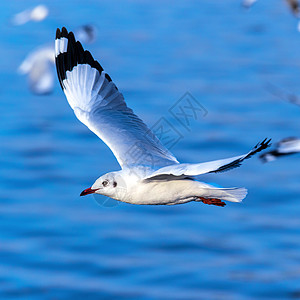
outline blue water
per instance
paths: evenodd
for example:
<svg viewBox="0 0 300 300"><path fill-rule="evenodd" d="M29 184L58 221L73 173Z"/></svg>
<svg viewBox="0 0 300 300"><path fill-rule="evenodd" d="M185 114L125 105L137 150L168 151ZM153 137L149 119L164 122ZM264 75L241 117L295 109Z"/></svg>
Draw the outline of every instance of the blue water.
<svg viewBox="0 0 300 300"><path fill-rule="evenodd" d="M42 23L29 23L20 27L12 27L9 20L13 14L40 3L33 1L2 1L0 5L1 44L0 49L0 104L1 108L0 129L0 299L283 299L300 297L300 156L292 156L264 165L255 156L240 168L223 174L203 176L203 180L226 186L244 186L250 190L243 204L229 203L223 208L194 203L175 206L136 206L123 203L110 208L98 204L92 196L79 197L80 192L91 185L99 175L118 169L118 164L109 149L75 118L57 82L53 95L37 96L30 94L25 78L17 74L16 70L29 51L40 45L53 41L56 27L66 26L70 31L88 22L98 27L97 42L87 47L101 63L123 93L129 106L151 126L162 117L172 123L183 137L171 150L181 162L200 162L243 154L265 137L272 137L274 142L289 136L299 136L300 108L273 95L268 89L270 84L300 96L300 35L296 30L296 22L283 1L260 1L249 11L242 10L238 0L216 1L42 1L49 6L50 16ZM208 111L207 115L191 122L190 130L186 130L171 116L170 109L187 91Z"/></svg>

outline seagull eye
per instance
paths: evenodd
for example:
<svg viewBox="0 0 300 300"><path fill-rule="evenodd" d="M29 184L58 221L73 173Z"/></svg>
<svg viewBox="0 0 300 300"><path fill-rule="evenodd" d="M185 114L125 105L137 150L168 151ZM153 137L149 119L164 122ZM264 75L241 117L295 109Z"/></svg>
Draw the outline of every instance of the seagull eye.
<svg viewBox="0 0 300 300"><path fill-rule="evenodd" d="M108 185L108 181L106 180L102 182L102 184L104 187Z"/></svg>

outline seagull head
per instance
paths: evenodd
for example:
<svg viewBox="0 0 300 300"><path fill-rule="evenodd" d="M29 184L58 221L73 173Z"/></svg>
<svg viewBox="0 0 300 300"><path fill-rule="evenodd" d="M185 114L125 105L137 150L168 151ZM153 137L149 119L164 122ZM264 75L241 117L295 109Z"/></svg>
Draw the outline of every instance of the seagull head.
<svg viewBox="0 0 300 300"><path fill-rule="evenodd" d="M121 178L123 177L118 174L118 172L112 172L104 175L98 178L91 187L86 189L81 192L80 196L83 196L94 193L103 195L119 200L121 195L122 197L126 192L126 185L124 184L124 180Z"/></svg>

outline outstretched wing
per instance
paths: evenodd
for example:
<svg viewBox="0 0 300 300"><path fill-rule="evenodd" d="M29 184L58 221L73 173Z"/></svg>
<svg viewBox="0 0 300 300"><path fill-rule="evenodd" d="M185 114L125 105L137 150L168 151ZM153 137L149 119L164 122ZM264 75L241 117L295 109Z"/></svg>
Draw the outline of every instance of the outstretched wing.
<svg viewBox="0 0 300 300"><path fill-rule="evenodd" d="M234 168L239 167L244 160L248 159L257 153L269 147L270 145L270 140L265 139L265 140L258 144L249 152L243 155L231 158L202 163L196 164L179 164L171 166L164 167L154 172L149 178L151 178L165 174L166 175L183 176L181 175L191 176L195 176L208 173L217 173L227 171Z"/></svg>
<svg viewBox="0 0 300 300"><path fill-rule="evenodd" d="M120 93L108 74L106 73L98 62L94 60L90 52L84 50L80 42L75 40L73 33L68 31L63 27L61 31L57 28L55 46L55 55L57 72L60 83L70 105L78 119L107 144L114 154L122 168L134 165L142 164L150 166L157 169L163 166L179 163L176 159L160 142L157 138L126 104L123 95Z"/></svg>

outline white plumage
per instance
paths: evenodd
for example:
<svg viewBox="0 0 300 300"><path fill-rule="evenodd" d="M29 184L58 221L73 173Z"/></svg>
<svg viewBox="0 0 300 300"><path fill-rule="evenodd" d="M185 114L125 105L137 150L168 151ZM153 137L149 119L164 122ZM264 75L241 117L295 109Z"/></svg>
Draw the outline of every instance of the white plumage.
<svg viewBox="0 0 300 300"><path fill-rule="evenodd" d="M119 171L106 174L97 179L91 188L84 190L80 195L86 195L92 193L102 194L118 200L134 204L178 204L193 201L201 201L208 204L223 206L226 204L220 200L239 202L247 195L247 190L243 188L217 188L202 182L196 181L194 177L201 174L225 171L240 166L241 162L269 146L270 140L265 140L257 145L247 154L227 159L198 164L180 164L171 152L166 149L143 122L126 104L123 96L98 62L94 60L91 54L83 49L80 42L76 42L73 33L63 28L62 31L57 30L55 46L57 73L63 90L71 107L74 111L77 118L107 144L114 154L122 169ZM133 155L133 149L143 155L139 160L137 155Z"/></svg>
<svg viewBox="0 0 300 300"><path fill-rule="evenodd" d="M37 6L31 9L27 9L17 14L13 17L12 22L15 25L23 25L28 22L30 21L39 22L43 20L48 16L49 12L48 8L44 5L37 5Z"/></svg>

